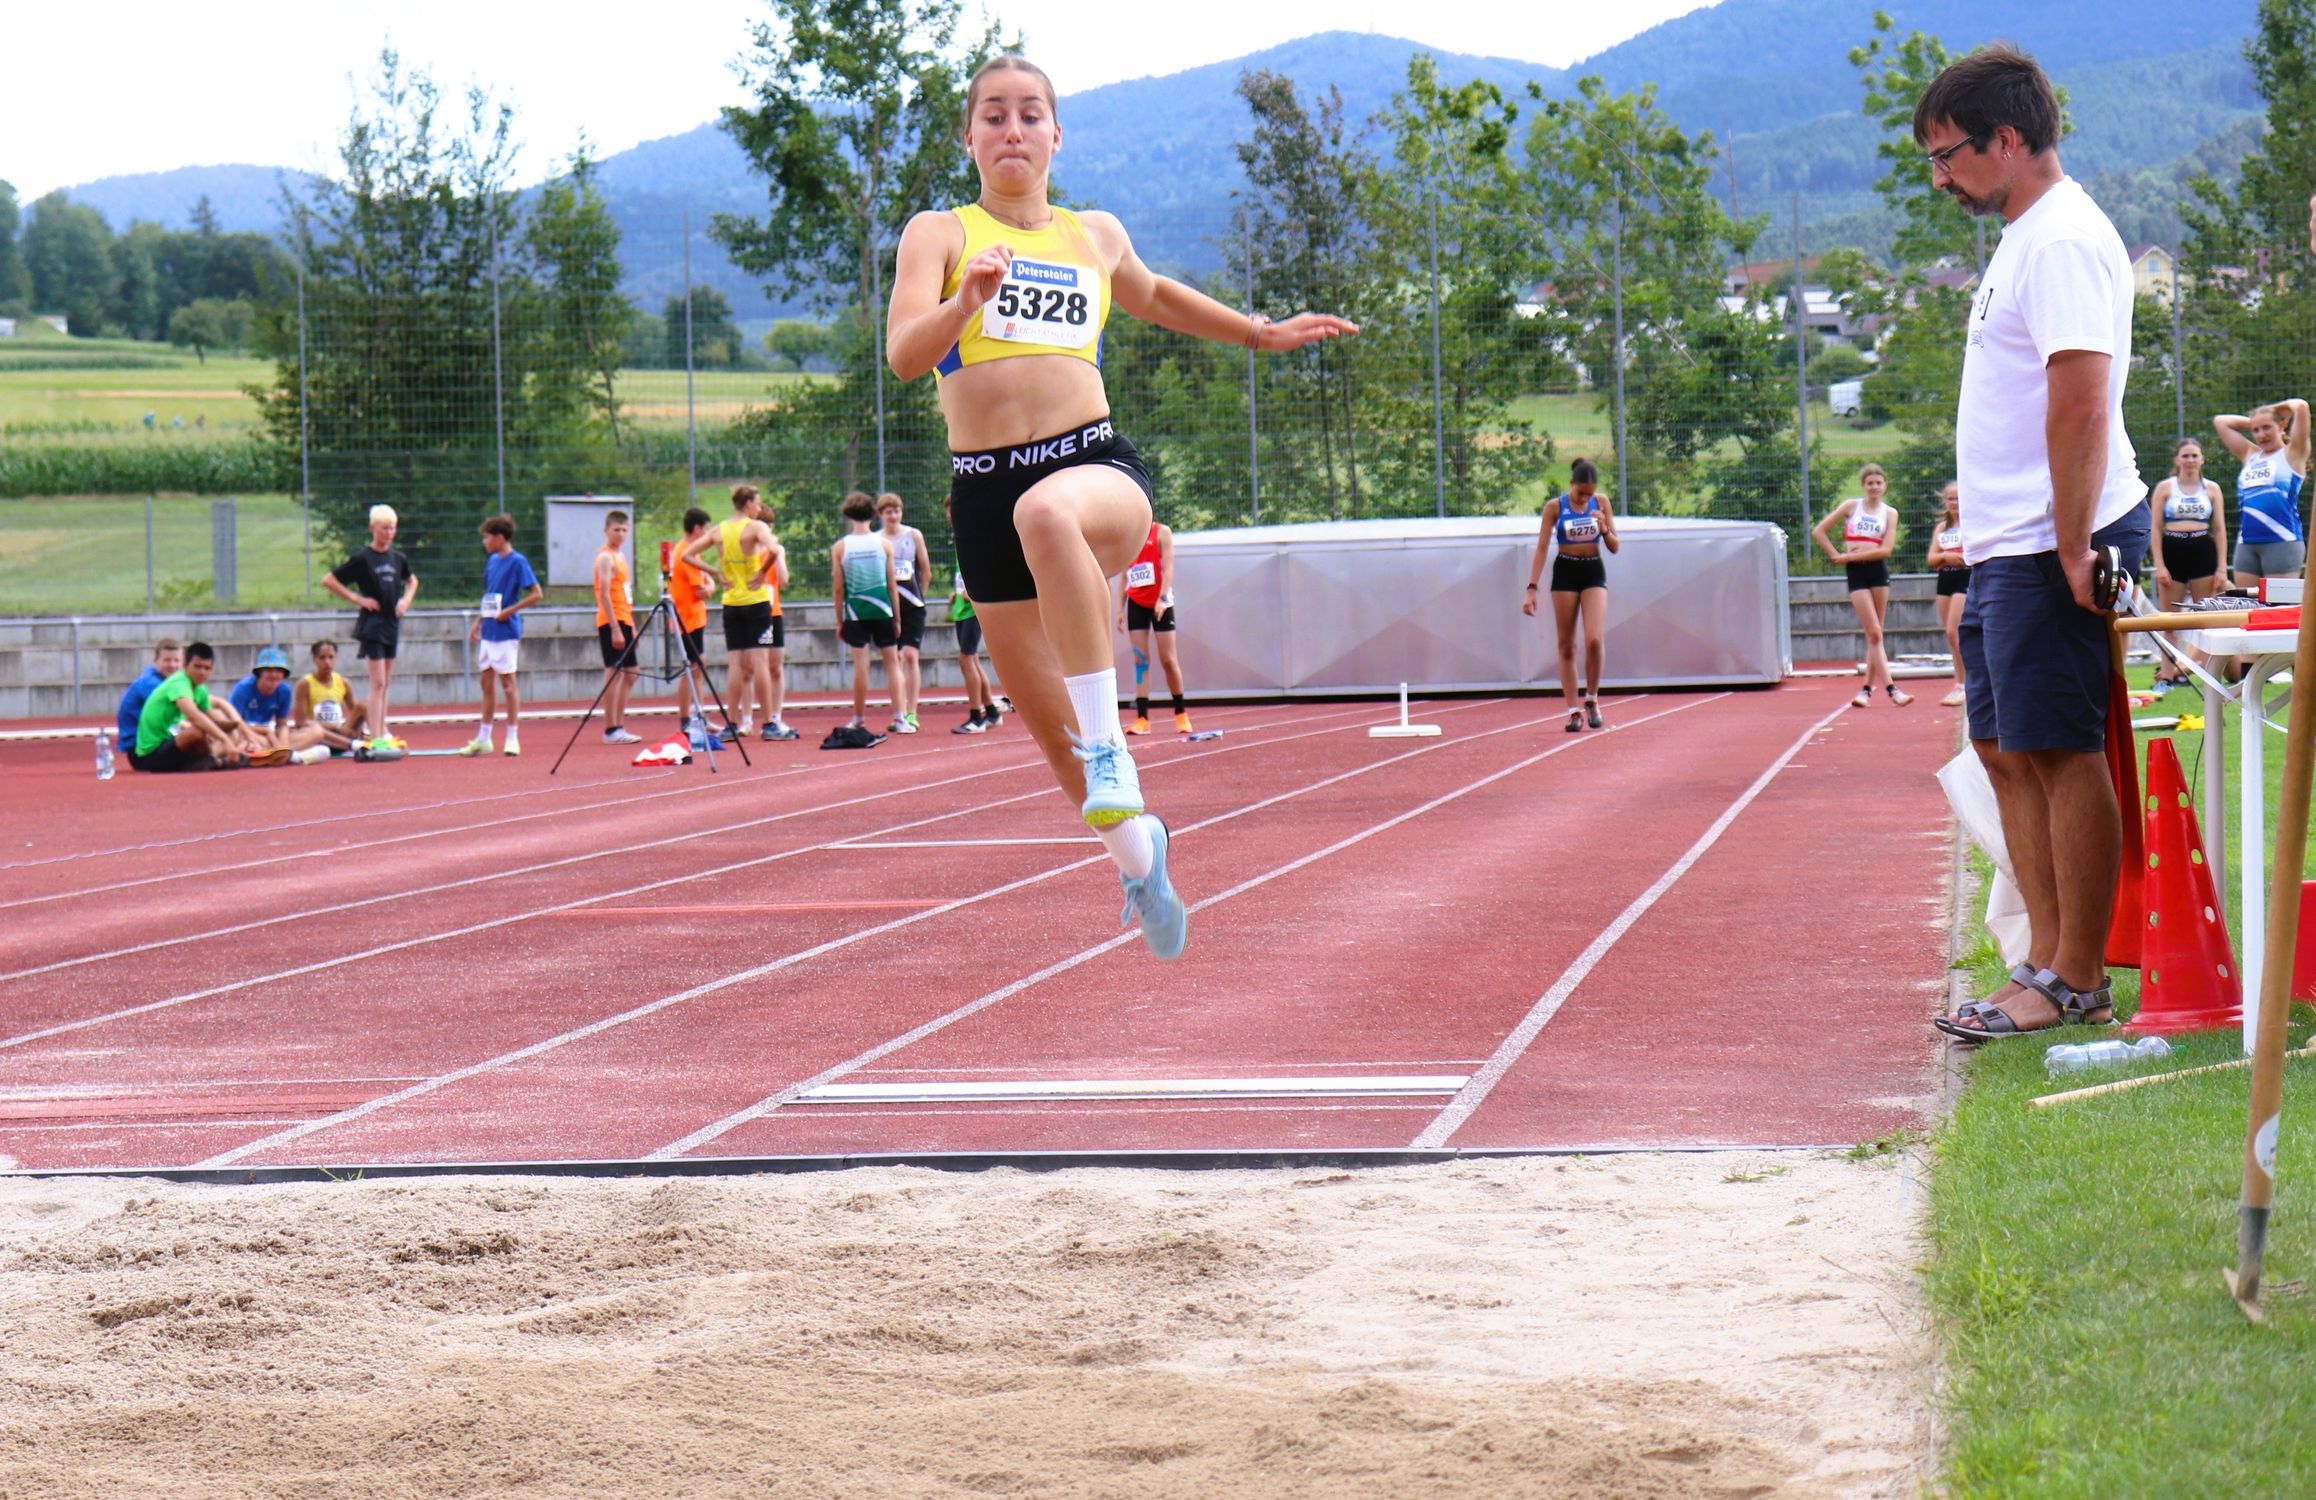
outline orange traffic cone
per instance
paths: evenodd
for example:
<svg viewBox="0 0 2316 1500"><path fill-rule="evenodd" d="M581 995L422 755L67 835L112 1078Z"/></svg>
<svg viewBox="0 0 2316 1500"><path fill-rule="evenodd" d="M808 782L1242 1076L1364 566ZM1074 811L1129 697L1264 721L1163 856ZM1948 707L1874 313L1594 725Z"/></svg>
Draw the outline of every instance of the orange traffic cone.
<svg viewBox="0 0 2316 1500"><path fill-rule="evenodd" d="M2150 744L2145 822L2147 916L2144 934L2140 1006L2126 1029L2135 1034L2173 1034L2241 1025L2242 982L2225 926L2224 912L2203 854L2198 824L2172 740L2159 738Z"/></svg>
<svg viewBox="0 0 2316 1500"><path fill-rule="evenodd" d="M2109 968L2143 968L2143 934L2147 926L2148 901L2144 878L2148 865L2141 818L2126 815L2122 820L2123 843L2120 874L2104 957ZM2106 753L2121 809L2139 808L2138 760L2128 692L2119 655L2112 675L2106 734Z"/></svg>

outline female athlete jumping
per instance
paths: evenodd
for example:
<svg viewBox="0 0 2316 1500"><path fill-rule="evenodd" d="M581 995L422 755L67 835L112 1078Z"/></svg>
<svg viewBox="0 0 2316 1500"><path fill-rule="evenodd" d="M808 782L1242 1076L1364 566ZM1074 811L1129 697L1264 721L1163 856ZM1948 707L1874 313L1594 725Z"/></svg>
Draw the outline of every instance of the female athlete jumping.
<svg viewBox="0 0 2316 1500"><path fill-rule="evenodd" d="M1165 824L1147 813L1120 722L1107 581L1131 562L1152 524L1150 473L1133 446L1114 429L1099 365L1102 330L1111 307L1181 333L1274 352L1357 331L1342 318L1308 312L1276 323L1242 314L1146 268L1116 217L1061 208L1050 201L1049 167L1064 138L1046 73L1016 55L998 55L976 71L968 90L963 136L982 184L977 203L915 216L901 237L889 310L888 363L903 381L936 372L952 452L953 508L960 569L1000 676L1060 784L1119 864L1127 911L1159 958L1177 957L1186 939L1186 911L1169 878Z"/></svg>

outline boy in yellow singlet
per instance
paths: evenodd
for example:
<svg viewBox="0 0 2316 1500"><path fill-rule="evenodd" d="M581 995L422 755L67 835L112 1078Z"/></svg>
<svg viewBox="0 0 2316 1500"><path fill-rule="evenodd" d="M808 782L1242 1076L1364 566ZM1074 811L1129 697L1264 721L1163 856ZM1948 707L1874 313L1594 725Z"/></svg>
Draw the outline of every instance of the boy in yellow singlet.
<svg viewBox="0 0 2316 1500"><path fill-rule="evenodd" d="M711 550L716 554L715 569L723 581L722 608L728 658L727 707L739 715L738 729L726 726L725 737L748 734L755 726L750 704L762 706L766 717L760 738L773 741L798 739L798 732L784 725L784 625L778 591L790 581L786 556L769 523L768 512L755 485L740 484L732 490L733 516L687 540L680 552L681 560L699 565Z"/></svg>

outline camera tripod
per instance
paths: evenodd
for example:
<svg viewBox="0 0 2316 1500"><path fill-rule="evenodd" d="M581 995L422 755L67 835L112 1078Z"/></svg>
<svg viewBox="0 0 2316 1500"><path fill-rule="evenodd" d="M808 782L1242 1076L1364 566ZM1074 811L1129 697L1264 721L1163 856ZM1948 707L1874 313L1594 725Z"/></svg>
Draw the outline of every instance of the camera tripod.
<svg viewBox="0 0 2316 1500"><path fill-rule="evenodd" d="M642 675L640 646L649 634L659 642L659 666L649 674L655 682L683 682L683 724L706 723L706 715L699 699L698 682L706 681L709 696L732 736L744 764L752 767L745 744L703 664L695 676L689 653L685 649L669 590L669 575L662 571L659 597L643 620L635 625L624 655L626 669ZM612 680L608 674L549 773L555 775L601 704ZM713 730L704 736L704 752L711 774L719 773L715 758L721 741Z"/></svg>

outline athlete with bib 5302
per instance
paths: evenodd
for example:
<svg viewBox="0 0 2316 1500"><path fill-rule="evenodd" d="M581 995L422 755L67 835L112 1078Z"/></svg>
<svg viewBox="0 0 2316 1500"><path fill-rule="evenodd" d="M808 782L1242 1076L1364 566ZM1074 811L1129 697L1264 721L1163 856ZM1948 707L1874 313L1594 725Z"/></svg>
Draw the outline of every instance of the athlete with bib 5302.
<svg viewBox="0 0 2316 1500"><path fill-rule="evenodd" d="M1153 521L1149 471L1130 443L1115 431L1098 362L1103 326L1111 307L1178 333L1280 353L1357 330L1347 319L1308 312L1277 322L1241 313L1146 268L1113 215L1072 212L1050 203L1049 166L1065 139L1045 72L1015 55L998 55L976 71L968 90L963 135L982 184L977 203L916 216L901 237L890 304L887 359L904 381L937 372L953 460L952 491L959 566L1001 678L1059 782L1120 867L1127 912L1159 958L1177 957L1186 938L1186 911L1169 878L1166 827L1147 813L1120 721L1110 633L1109 579L1126 569Z"/></svg>

